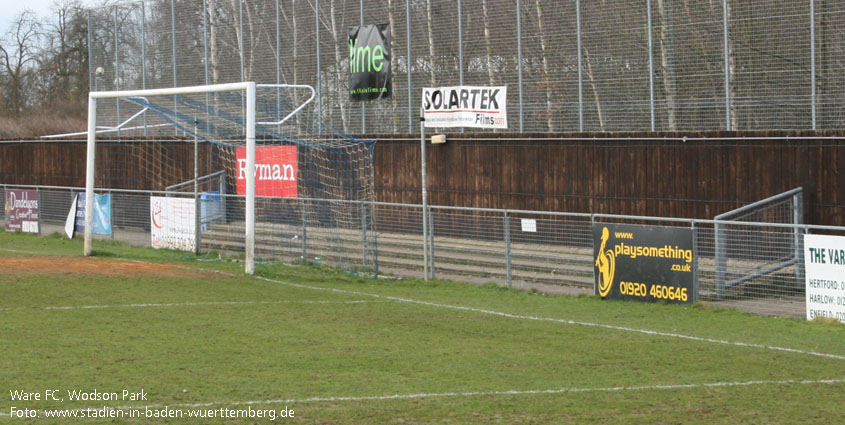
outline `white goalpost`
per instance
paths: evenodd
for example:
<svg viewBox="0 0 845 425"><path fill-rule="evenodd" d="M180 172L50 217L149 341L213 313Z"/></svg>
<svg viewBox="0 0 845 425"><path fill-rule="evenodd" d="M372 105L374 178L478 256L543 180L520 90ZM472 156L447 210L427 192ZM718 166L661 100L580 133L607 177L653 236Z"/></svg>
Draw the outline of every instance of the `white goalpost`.
<svg viewBox="0 0 845 425"><path fill-rule="evenodd" d="M255 187L256 133L256 82L242 82L238 83L185 87L137 90L90 92L89 99L86 165L84 255L92 255L94 205L95 199L94 195L96 175L96 153L97 133L104 131L97 124L97 113L98 101L106 99L146 99L155 96L183 96L201 94L207 95L215 93L230 92L242 93L243 101L241 106L244 113L243 128L246 163L245 168L245 206L244 210L245 220L244 242L245 268L246 273L253 274L255 269L255 217L256 195ZM311 97L278 121L261 122L265 125L281 125L300 110L313 99L313 87L300 85L261 85L262 87L281 88L307 88L311 90ZM140 115L147 110L146 106L141 112L135 113L130 120ZM211 107L206 104L206 112ZM117 131L119 127L107 131ZM194 214L201 214L198 210Z"/></svg>
<svg viewBox="0 0 845 425"><path fill-rule="evenodd" d="M304 109L317 96L310 85L238 83L138 90L90 92L87 137L86 174L84 212L84 256L93 255L95 191L111 192L113 222L134 241L147 232L152 247L243 256L246 273L254 274L256 262L316 262L370 275L378 273L374 184L374 140L358 139L321 124L318 110Z"/></svg>

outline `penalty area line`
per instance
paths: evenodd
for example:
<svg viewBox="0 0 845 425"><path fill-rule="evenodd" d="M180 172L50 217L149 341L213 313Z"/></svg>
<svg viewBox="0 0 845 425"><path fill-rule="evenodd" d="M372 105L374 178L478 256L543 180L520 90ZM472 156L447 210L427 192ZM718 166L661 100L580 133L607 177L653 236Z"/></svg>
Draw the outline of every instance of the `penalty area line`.
<svg viewBox="0 0 845 425"><path fill-rule="evenodd" d="M38 411L53 410L64 410L81 411L101 409L121 410L140 409L183 408L187 409L217 406L235 406L314 403L331 402L379 401L447 398L498 396L549 395L572 393L624 392L678 390L687 389L720 388L762 386L809 385L831 385L845 383L845 379L824 379L820 380L758 380L738 382L722 382L679 384L606 387L577 387L529 390L466 391L460 392L422 393L357 396L320 397L235 401L217 401L198 403L184 403L114 406L105 406L71 409L43 409ZM9 417L10 413L0 411L0 416Z"/></svg>

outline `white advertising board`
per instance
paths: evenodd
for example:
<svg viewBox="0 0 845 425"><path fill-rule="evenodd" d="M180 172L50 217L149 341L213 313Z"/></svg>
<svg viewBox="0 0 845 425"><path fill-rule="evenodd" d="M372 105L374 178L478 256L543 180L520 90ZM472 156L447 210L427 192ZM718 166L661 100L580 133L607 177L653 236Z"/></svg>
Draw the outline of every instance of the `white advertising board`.
<svg viewBox="0 0 845 425"><path fill-rule="evenodd" d="M196 226L195 217L196 211L194 199L186 198L150 197L151 225L151 244L153 248L161 248L191 251L195 250L196 238L195 232Z"/></svg>
<svg viewBox="0 0 845 425"><path fill-rule="evenodd" d="M424 127L431 128L465 127L496 129L507 129L507 115L506 108L507 86L491 87L465 86L452 86L454 87L423 88Z"/></svg>
<svg viewBox="0 0 845 425"><path fill-rule="evenodd" d="M804 241L805 282L806 286L806 309L807 319L811 320L817 317L833 318L845 323L845 237L804 234Z"/></svg>

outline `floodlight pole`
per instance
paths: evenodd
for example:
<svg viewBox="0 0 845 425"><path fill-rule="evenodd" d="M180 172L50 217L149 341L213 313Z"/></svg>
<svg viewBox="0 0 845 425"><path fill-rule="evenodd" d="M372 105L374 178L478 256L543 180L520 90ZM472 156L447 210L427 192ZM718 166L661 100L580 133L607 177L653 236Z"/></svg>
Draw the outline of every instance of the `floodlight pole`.
<svg viewBox="0 0 845 425"><path fill-rule="evenodd" d="M429 252L428 241L428 215L427 196L426 161L425 134L425 125L424 108L420 107L420 132L421 162L422 209L423 246L424 274L424 280L428 280L429 276L429 261L428 256Z"/></svg>

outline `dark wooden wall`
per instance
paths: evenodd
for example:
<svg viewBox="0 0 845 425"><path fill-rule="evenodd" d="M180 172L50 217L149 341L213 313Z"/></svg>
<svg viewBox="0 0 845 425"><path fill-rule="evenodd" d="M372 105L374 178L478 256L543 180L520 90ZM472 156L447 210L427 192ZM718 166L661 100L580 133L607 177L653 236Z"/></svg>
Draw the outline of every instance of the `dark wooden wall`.
<svg viewBox="0 0 845 425"><path fill-rule="evenodd" d="M584 212L692 218L712 218L721 213L797 187L804 187L805 223L845 226L845 133L805 132L711 132L707 133L660 134L646 133L568 135L564 138L552 138L548 135L449 134L445 145L426 145L429 203L439 205L569 212ZM420 203L420 140L390 140L386 137L379 141L376 152L376 198L381 201Z"/></svg>
<svg viewBox="0 0 845 425"><path fill-rule="evenodd" d="M446 145L427 145L427 163L429 203L437 205L571 212L585 212L694 218L711 218L720 213L799 186L804 188L805 221L812 224L845 225L845 132L709 132L705 133L645 133L560 135L494 134L449 134ZM84 186L85 164L85 143L0 143L0 183L69 186ZM377 139L375 159L375 188L378 202L421 203L420 149L418 135L400 137L389 135ZM162 144L172 162L191 161L192 148L182 143Z"/></svg>

